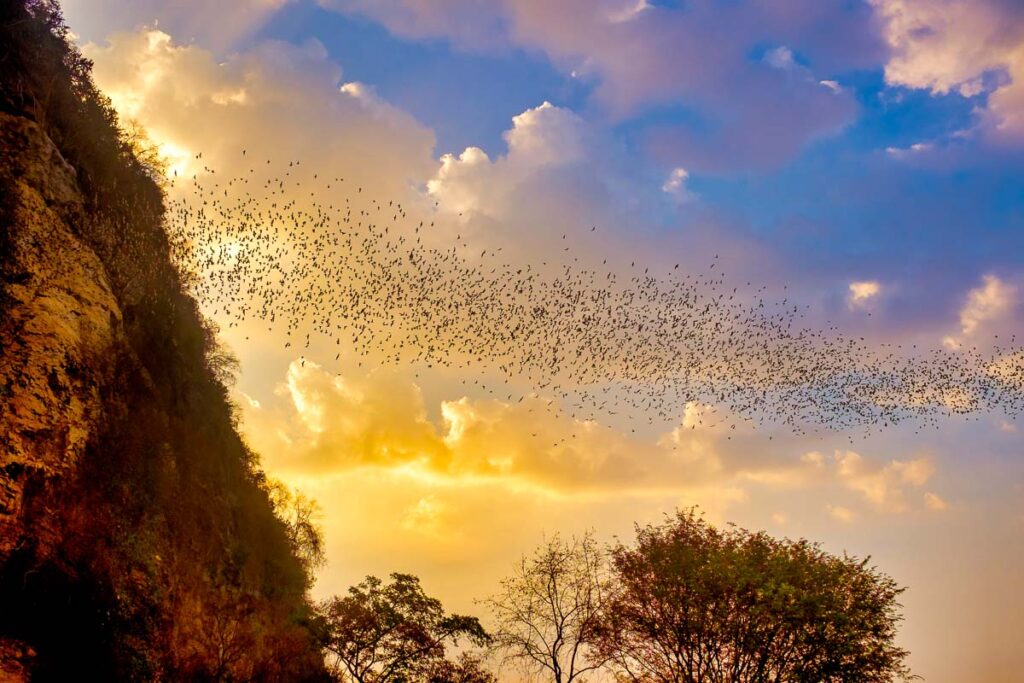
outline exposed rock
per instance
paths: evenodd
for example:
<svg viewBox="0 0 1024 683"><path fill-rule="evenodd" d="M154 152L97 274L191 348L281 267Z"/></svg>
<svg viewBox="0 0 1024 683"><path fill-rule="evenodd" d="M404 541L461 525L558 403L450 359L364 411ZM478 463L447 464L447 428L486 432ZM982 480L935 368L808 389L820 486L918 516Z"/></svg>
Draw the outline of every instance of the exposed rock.
<svg viewBox="0 0 1024 683"><path fill-rule="evenodd" d="M0 562L30 535L42 553L55 542L51 521L45 514L30 521L26 519L25 489L46 490L73 471L103 410L98 389L110 376L109 359L119 356L125 347L120 311L98 256L72 231L70 221L82 219L82 205L76 193L74 171L34 122L0 113L0 143L5 151L0 163L0 181L6 189L7 214L6 256L0 265L4 316L0 321L0 345L4 356L0 368Z"/></svg>

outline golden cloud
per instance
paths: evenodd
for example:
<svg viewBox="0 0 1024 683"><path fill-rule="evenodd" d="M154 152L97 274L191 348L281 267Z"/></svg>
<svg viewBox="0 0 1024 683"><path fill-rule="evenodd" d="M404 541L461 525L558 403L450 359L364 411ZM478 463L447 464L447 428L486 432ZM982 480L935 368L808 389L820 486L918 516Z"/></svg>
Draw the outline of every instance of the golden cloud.
<svg viewBox="0 0 1024 683"><path fill-rule="evenodd" d="M311 175L317 170L348 178L349 182L372 189L377 195L401 197L410 194L410 186L431 175L436 165L433 157L434 133L404 112L385 103L363 84L343 82L341 68L330 60L323 45L314 39L299 45L267 40L223 60L198 45L178 45L171 35L155 28L111 35L105 45L87 44L82 52L94 62L94 78L123 119L138 120L182 175L203 174L214 168L217 174L240 175L252 166L255 157L272 160L275 171L291 159L301 159ZM291 179L303 178L304 170L295 168Z"/></svg>
<svg viewBox="0 0 1024 683"><path fill-rule="evenodd" d="M929 483L935 467L927 457L878 463L852 451L837 451L830 459L815 450L797 458L782 457L766 451L752 453L748 442L729 438L738 433L711 407L689 403L677 427L653 438L641 438L599 423L572 418L546 397L531 394L516 402L466 396L442 401L431 411L419 386L396 370L376 369L364 374L332 374L310 360L293 360L278 390L278 406L246 396L241 400L244 430L271 470L286 477L323 479L358 471L385 471L438 489L497 486L507 490L532 492L547 497L617 498L670 496L685 504L707 504L719 510L747 500L752 489L823 491L835 487L858 493L876 512L897 513L910 509L908 492ZM408 528L428 528L449 511L437 499L421 498L411 505L403 524Z"/></svg>

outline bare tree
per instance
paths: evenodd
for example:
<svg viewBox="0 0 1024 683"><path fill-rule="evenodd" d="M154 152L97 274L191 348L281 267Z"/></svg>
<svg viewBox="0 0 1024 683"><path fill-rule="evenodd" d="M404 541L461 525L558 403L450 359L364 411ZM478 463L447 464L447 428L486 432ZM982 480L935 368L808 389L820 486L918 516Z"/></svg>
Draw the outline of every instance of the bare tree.
<svg viewBox="0 0 1024 683"><path fill-rule="evenodd" d="M318 521L322 513L316 501L306 496L300 491L291 489L281 481L267 480L266 489L276 516L284 523L286 535L295 555L302 563L310 577L314 570L322 566L326 559L323 536Z"/></svg>
<svg viewBox="0 0 1024 683"><path fill-rule="evenodd" d="M505 662L519 665L531 673L543 675L556 683L571 683L582 679L583 675L603 666L606 660L599 655L595 646L601 626L601 613L608 591L605 553L590 531L581 536L565 540L556 535L537 548L531 556L523 557L512 574L503 580L498 593L484 601L494 618L493 646L501 652Z"/></svg>

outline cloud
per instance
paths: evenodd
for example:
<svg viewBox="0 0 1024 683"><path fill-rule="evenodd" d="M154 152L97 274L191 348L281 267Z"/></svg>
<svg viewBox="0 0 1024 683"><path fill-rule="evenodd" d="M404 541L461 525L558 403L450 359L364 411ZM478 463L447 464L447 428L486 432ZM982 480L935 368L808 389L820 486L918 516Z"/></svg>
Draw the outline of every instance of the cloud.
<svg viewBox="0 0 1024 683"><path fill-rule="evenodd" d="M423 535L434 537L446 536L451 530L451 525L446 523L451 511L449 504L439 499L437 495L430 494L421 498L413 505L406 508L401 523L402 528Z"/></svg>
<svg viewBox="0 0 1024 683"><path fill-rule="evenodd" d="M934 149L934 144L927 142L919 142L903 148L890 146L886 148L886 153L890 156L896 159L906 159L916 155L919 155Z"/></svg>
<svg viewBox="0 0 1024 683"><path fill-rule="evenodd" d="M135 31L143 27L158 28L186 42L196 42L205 48L217 51L227 50L253 34L292 0L221 0L215 3L202 0L133 0L129 3L118 0L62 0L61 5L70 26L87 41L100 40L115 32Z"/></svg>
<svg viewBox="0 0 1024 683"><path fill-rule="evenodd" d="M692 200L694 196L687 187L687 182L689 179L689 172L680 166L672 170L662 186L662 191L671 196L676 201L682 203Z"/></svg>
<svg viewBox="0 0 1024 683"><path fill-rule="evenodd" d="M542 268L538 261L583 264L614 269L618 264L608 254L629 254L639 260L647 246L638 236L655 233L660 212L673 213L689 195L680 179L653 177L642 162L616 145L609 135L568 108L545 102L512 117L510 128L503 135L507 150L491 154L473 145L456 154L443 154L425 185L427 198L443 218L437 225L454 226L462 242L493 254L500 250L507 259ZM694 227L686 237L686 250L682 249L683 234L664 235L650 247L650 265L669 261L705 265L704 254L712 248L695 237L700 228ZM732 237L717 230L707 238L723 250ZM680 244L666 244L675 238Z"/></svg>
<svg viewBox="0 0 1024 683"><path fill-rule="evenodd" d="M778 69L787 70L799 68L799 66L795 60L794 55L791 49L785 46L780 46L767 51L764 57L764 61L771 66Z"/></svg>
<svg viewBox="0 0 1024 683"><path fill-rule="evenodd" d="M828 504L826 508L827 513L833 518L841 522L846 523L852 522L855 516L855 514L849 509L845 507L836 505Z"/></svg>
<svg viewBox="0 0 1024 683"><path fill-rule="evenodd" d="M961 330L963 334L968 336L974 334L981 324L998 319L1007 314L1015 303L1016 287L1005 282L996 276L990 274L983 276L983 286L971 290L968 294L966 302L960 312Z"/></svg>
<svg viewBox="0 0 1024 683"><path fill-rule="evenodd" d="M854 281L849 284L848 289L849 293L847 299L847 304L850 309L861 309L869 307L872 302L877 298L881 291L881 285L876 281Z"/></svg>
<svg viewBox="0 0 1024 683"><path fill-rule="evenodd" d="M460 155L446 154L440 159L440 166L427 184L428 194L438 199L451 211L483 211L495 216L508 206L506 201L523 183L548 169L556 169L581 161L588 152L584 142L587 132L584 122L569 109L554 106L546 101L513 117L512 126L503 136L508 148L507 154L493 160L479 147L468 147Z"/></svg>
<svg viewBox="0 0 1024 683"><path fill-rule="evenodd" d="M275 471L318 476L369 467L396 469L415 477L466 484L494 481L551 493L645 492L679 491L728 478L721 451L724 438L710 426L697 428L704 415L697 406L689 407L680 427L653 443L637 440L593 422L574 420L551 406L551 400L531 395L517 403L464 397L440 402L441 426L431 423L420 387L389 370L375 370L361 377L333 376L309 360L292 362L277 393L287 402L277 413L254 403L243 404L247 433Z"/></svg>
<svg viewBox="0 0 1024 683"><path fill-rule="evenodd" d="M606 11L606 15L609 21L614 24L627 22L635 20L644 12L654 7L646 0L633 0L631 4L627 4L622 7L614 7Z"/></svg>
<svg viewBox="0 0 1024 683"><path fill-rule="evenodd" d="M609 132L570 109L545 102L512 117L511 126L502 135L508 149L502 153L490 153L474 145L441 157L425 185L431 206L436 201L443 220L437 225L455 226L462 241L492 253L501 248L505 257L538 267L538 261L570 263L626 273L630 262L649 264L651 271L672 269L677 263L692 270L704 268L719 253L731 270L773 268L770 246L719 222L703 207L695 205L696 194L689 188L690 170L673 164L667 176L656 176L644 159L619 145ZM688 212L685 230L664 231L666 220L680 226L679 213L684 204Z"/></svg>
<svg viewBox="0 0 1024 683"><path fill-rule="evenodd" d="M980 105L981 123L988 132L1003 140L1024 141L1024 7L1013 0L871 0L883 24L883 33L891 52L884 69L888 84L927 90L936 95L955 93L968 98L984 96L985 102Z"/></svg>
<svg viewBox="0 0 1024 683"><path fill-rule="evenodd" d="M516 47L541 52L563 73L592 84L594 99L615 119L627 118L656 105L683 105L704 123L697 127L669 126L650 142L673 141L667 156L689 153L701 167L731 167L748 162L775 164L789 156L810 139L833 132L850 120L855 111L854 100L839 87L835 75L869 65L880 49L869 9L855 4L839 7L804 0L783 5L767 2L725 4L705 1L674 8L631 0L566 0L554 3L543 0L492 0L468 4L451 0L428 3L412 0L320 0L327 7L372 18L399 36L416 39L444 38L468 49L489 50ZM753 56L766 45L776 45L762 58Z"/></svg>
<svg viewBox="0 0 1024 683"><path fill-rule="evenodd" d="M1008 321L1018 304L1017 294L1019 289L1016 285L993 274L987 274L982 277L981 285L968 291L959 313L960 327L960 336L950 335L944 338L943 343L947 348L955 349L960 348L966 339L974 337L982 330L997 327L999 323Z"/></svg>
<svg viewBox="0 0 1024 683"><path fill-rule="evenodd" d="M796 458L764 448L752 449L756 436L752 427L731 428L732 421L711 406L689 403L677 426L668 432L643 438L595 422L572 419L549 398L530 394L517 402L464 396L429 406L420 387L397 372L379 369L363 374L333 375L309 360L292 362L277 392L283 403L274 408L266 401L242 404L244 432L272 471L289 479L324 481L365 471L389 472L406 477L432 493L496 486L511 493L528 492L545 497L611 500L625 498L675 499L681 505L699 504L718 516L756 495L790 491L812 498L853 491L876 513L897 514L911 509L911 492L923 488L931 479L935 468L927 457L879 462L852 451L836 451L830 458L815 450ZM437 533L451 509L439 499L422 497L406 505L402 528ZM923 503L934 509L927 495Z"/></svg>
<svg viewBox="0 0 1024 683"><path fill-rule="evenodd" d="M299 159L311 170L326 169L385 196L408 196L411 186L434 171L433 133L404 112L385 103L363 84L342 82L342 69L330 60L323 46L314 39L299 45L267 40L221 61L211 52L195 45L179 45L170 34L151 28L137 32L113 34L105 44L87 44L82 52L94 62L94 78L123 119L136 119L173 160L180 174L204 173L206 166L226 175L240 175L260 159L272 159L275 172L288 160ZM295 169L292 178L301 178L301 170ZM248 147L248 156L243 158L240 151Z"/></svg>
<svg viewBox="0 0 1024 683"><path fill-rule="evenodd" d="M675 495L697 500L742 501L748 483L785 488L807 484L806 464L767 454L750 453L749 447L726 438L736 434L722 414L710 407L690 403L676 428L652 439L640 439L599 423L570 418L551 399L531 394L518 402L466 397L442 401L436 407L441 419L435 423L428 416L436 410L427 404L420 388L397 372L379 369L362 375L333 375L309 360L295 360L277 390L280 405L268 407L268 401L242 403L245 431L272 470L299 477L322 477L369 468L390 470L443 486L479 486L497 483L514 490L528 490L548 495L622 496Z"/></svg>
<svg viewBox="0 0 1024 683"><path fill-rule="evenodd" d="M899 513L908 509L905 492L906 488L920 488L928 482L934 472L934 467L928 458L923 458L905 461L894 460L884 465L870 462L854 451L837 451L834 456L838 480L844 487L859 493L873 506L880 511Z"/></svg>
<svg viewBox="0 0 1024 683"><path fill-rule="evenodd" d="M893 459L886 463L867 458L853 450L836 450L830 458L816 450L807 452L799 459L804 466L791 471L790 480L806 491L819 491L822 495L835 496L845 491L858 494L871 511L888 515L908 512L912 508L910 491L922 489L932 478L935 468L930 458L924 457L905 460ZM844 522L851 521L857 514L851 506L827 505L830 516ZM926 492L922 499L926 507L933 509L934 500L940 500L936 493Z"/></svg>
<svg viewBox="0 0 1024 683"><path fill-rule="evenodd" d="M948 503L935 493L931 492L926 492L923 498L926 506L929 510L939 512L947 510L949 507Z"/></svg>

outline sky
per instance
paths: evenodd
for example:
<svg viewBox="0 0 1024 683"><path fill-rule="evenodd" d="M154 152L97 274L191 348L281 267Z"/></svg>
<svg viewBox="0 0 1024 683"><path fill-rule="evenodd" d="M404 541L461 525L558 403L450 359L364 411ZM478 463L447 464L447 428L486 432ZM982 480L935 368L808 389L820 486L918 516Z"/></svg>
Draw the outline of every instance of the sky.
<svg viewBox="0 0 1024 683"><path fill-rule="evenodd" d="M965 352L1024 330L1024 6L1016 0L318 0L64 0L67 21L121 118L141 123L180 177L242 174L255 156L303 162L296 178L329 171L363 187L367 197L394 198L439 222L440 236L528 263L559 258L564 234L583 263L609 259L699 271L716 257L729 276L806 305L806 322L867 340ZM457 369L413 367L347 353L328 340L286 349L280 329L253 321L237 326L213 306L207 311L242 364L235 390L244 432L269 472L317 499L329 555L313 592L318 598L343 591L369 573L412 572L450 608L472 612L518 558L547 535L595 529L601 538L630 540L634 523L656 522L679 506L699 505L711 520L821 541L829 551L867 556L907 588L901 638L914 672L933 682L1010 683L1024 668L1024 458L1023 422L998 412L945 417L935 426L793 434L780 426L742 426L736 436L700 417L717 406L690 404L668 424L635 413L583 421L565 409L531 410L540 397L522 385L498 396L475 387ZM538 431L555 443L571 438L572 448L539 446ZM186 196L187 184L170 188L172 200Z"/></svg>

